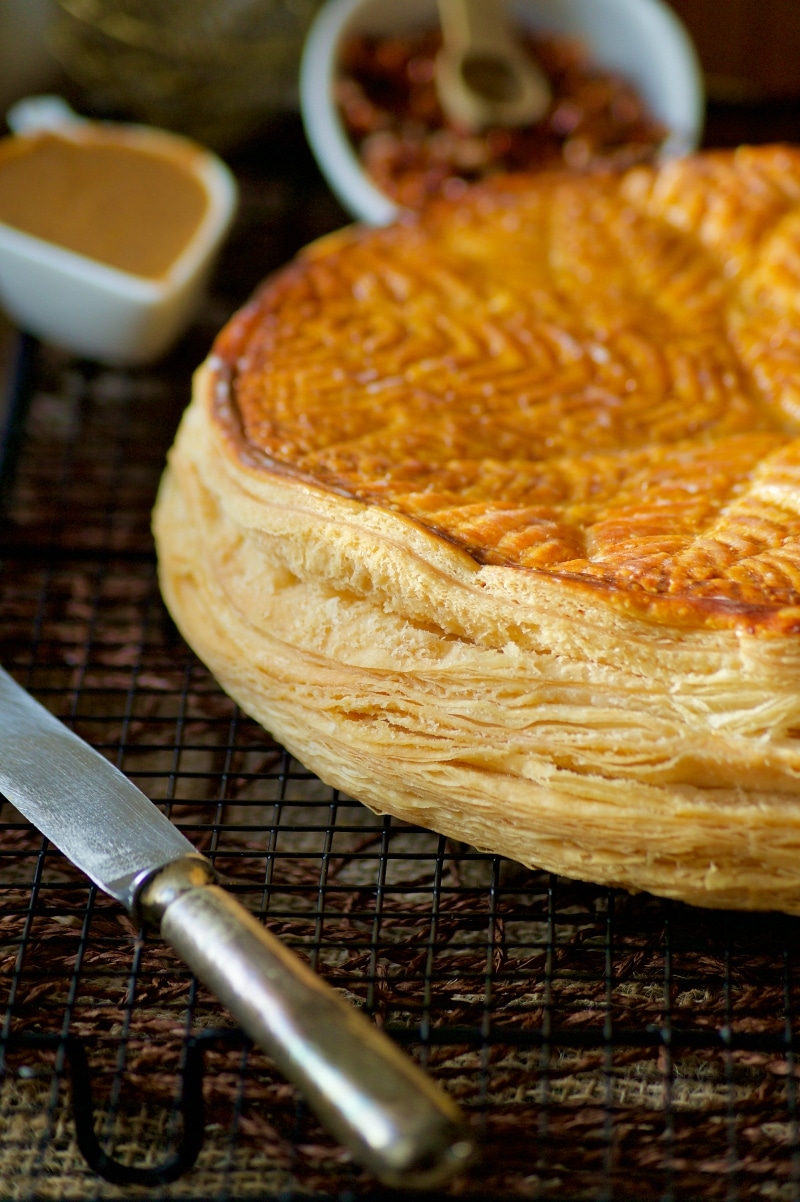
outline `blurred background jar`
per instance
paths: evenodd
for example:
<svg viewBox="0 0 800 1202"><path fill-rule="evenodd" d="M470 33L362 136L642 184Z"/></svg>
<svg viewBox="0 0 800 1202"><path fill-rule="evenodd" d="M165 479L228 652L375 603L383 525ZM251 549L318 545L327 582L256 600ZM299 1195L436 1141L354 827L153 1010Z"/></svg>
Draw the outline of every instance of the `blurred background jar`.
<svg viewBox="0 0 800 1202"><path fill-rule="evenodd" d="M225 151L247 140L266 124L272 115L296 107L298 61L306 30L321 0L58 0L47 38L48 47L70 81L80 90L89 109L121 115L183 133L215 149Z"/></svg>

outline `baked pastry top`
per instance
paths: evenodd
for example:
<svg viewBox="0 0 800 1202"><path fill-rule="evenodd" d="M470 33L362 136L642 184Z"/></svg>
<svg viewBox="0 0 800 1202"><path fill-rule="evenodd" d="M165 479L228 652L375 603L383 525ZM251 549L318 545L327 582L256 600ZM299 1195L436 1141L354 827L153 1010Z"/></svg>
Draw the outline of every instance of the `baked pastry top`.
<svg viewBox="0 0 800 1202"><path fill-rule="evenodd" d="M800 162L796 153L774 148L679 162L665 169L589 179L505 179L456 206L438 206L422 221L351 239L345 248L307 260L265 290L220 339L215 354L235 367L229 390L246 444L271 464L371 504L391 507L467 549L478 561L551 572L598 583L607 593L711 602L692 610L719 618L745 610L762 613L799 604L798 450L792 438L800 421L800 333L794 320L800 302Z"/></svg>
<svg viewBox="0 0 800 1202"><path fill-rule="evenodd" d="M719 905L800 908L800 150L776 146L705 154L620 174L501 177L382 230L347 229L310 248L262 287L221 333L196 382L154 516L164 594L179 626L233 695L323 776L374 806L524 861L585 877Z"/></svg>

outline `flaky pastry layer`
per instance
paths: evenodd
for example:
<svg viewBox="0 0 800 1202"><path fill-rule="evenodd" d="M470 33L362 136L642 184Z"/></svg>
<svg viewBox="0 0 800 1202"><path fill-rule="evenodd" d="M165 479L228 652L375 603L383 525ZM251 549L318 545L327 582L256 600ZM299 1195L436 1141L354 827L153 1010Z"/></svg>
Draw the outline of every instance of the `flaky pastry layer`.
<svg viewBox="0 0 800 1202"><path fill-rule="evenodd" d="M321 777L374 807L514 859L569 875L707 904L800 911L800 444L796 437L800 342L800 153L777 147L705 156L616 176L500 180L385 231L347 231L308 252L268 283L222 333L196 384L163 480L154 518L163 594L181 630L232 696Z"/></svg>

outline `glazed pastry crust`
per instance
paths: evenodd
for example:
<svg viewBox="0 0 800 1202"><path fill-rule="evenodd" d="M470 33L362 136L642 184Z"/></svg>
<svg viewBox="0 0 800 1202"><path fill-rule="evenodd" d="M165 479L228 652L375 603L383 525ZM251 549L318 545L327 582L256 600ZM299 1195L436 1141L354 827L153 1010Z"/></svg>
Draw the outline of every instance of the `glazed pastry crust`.
<svg viewBox="0 0 800 1202"><path fill-rule="evenodd" d="M311 249L266 284L222 332L197 378L159 493L154 519L162 591L178 626L231 695L323 779L372 806L479 847L564 874L709 905L800 910L800 444L796 439L800 342L800 154L783 146L707 155L615 176L499 180L383 231L345 230Z"/></svg>

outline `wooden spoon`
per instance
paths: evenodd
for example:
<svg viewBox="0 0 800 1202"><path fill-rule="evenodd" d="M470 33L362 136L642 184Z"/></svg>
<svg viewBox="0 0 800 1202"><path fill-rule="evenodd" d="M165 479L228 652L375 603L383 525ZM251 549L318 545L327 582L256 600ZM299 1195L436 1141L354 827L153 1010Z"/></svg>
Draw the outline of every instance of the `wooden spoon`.
<svg viewBox="0 0 800 1202"><path fill-rule="evenodd" d="M444 44L436 62L436 82L439 99L446 115L454 124L471 132L477 132L491 125L512 126L531 124L541 119L550 104L551 92L550 84L541 68L521 46L511 32L503 0L437 0Z"/></svg>

